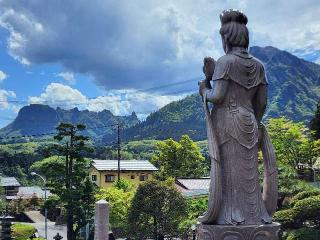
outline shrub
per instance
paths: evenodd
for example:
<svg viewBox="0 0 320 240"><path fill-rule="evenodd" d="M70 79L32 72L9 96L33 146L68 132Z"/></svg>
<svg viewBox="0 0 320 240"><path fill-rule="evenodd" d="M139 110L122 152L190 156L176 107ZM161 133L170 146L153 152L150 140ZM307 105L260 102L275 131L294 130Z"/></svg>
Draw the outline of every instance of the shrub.
<svg viewBox="0 0 320 240"><path fill-rule="evenodd" d="M319 229L305 228L299 228L301 229L294 230L289 232L287 237L286 240L316 240L320 239L320 231Z"/></svg>
<svg viewBox="0 0 320 240"><path fill-rule="evenodd" d="M287 228L293 228L296 224L297 226L296 219L296 212L292 209L288 209L284 210L281 210L276 212L273 216L273 220L277 222L281 223L282 227L286 229Z"/></svg>
<svg viewBox="0 0 320 240"><path fill-rule="evenodd" d="M320 196L314 196L308 198L297 201L293 208L294 211L296 211L297 217L298 218L302 221L310 220L312 221L319 222L320 220Z"/></svg>
<svg viewBox="0 0 320 240"><path fill-rule="evenodd" d="M291 205L294 206L297 202L297 201L307 198L314 196L320 195L320 190L318 189L313 189L315 190L308 191L304 191L299 193L293 197L291 201Z"/></svg>
<svg viewBox="0 0 320 240"><path fill-rule="evenodd" d="M29 239L32 235L36 233L36 229L34 226L26 224L16 223L12 225L12 236L13 236L15 240L25 240Z"/></svg>

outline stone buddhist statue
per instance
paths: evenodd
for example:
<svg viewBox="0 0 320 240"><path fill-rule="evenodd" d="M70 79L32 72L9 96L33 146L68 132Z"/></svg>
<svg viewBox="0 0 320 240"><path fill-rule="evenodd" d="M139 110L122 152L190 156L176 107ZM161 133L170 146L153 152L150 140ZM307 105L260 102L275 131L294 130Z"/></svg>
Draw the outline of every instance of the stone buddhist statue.
<svg viewBox="0 0 320 240"><path fill-rule="evenodd" d="M207 125L208 147L211 160L211 179L209 200L207 212L199 218L200 223L198 229L200 239L228 240L257 239L278 239L279 224L273 223L271 217L277 206L277 173L274 150L265 128L261 121L264 114L267 102L267 81L264 67L262 63L248 53L249 39L249 33L246 25L248 21L246 15L237 10L225 10L220 15L221 25L220 32L225 55L219 58L216 62L211 58L205 58L203 70L206 76L205 80L199 83L199 91L203 99ZM259 181L258 162L258 152L261 148L264 165L264 180L262 193ZM210 84L211 79L214 84L214 89Z"/></svg>

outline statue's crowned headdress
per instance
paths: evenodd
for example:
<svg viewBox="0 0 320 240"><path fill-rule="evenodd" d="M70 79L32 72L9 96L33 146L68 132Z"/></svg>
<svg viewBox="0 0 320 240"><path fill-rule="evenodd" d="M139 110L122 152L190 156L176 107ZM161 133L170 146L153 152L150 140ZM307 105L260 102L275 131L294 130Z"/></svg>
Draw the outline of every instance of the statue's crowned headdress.
<svg viewBox="0 0 320 240"><path fill-rule="evenodd" d="M236 22L242 24L247 24L248 20L247 16L241 11L236 9L227 9L229 10L224 10L220 15L220 20L222 25L227 23L230 22Z"/></svg>
<svg viewBox="0 0 320 240"><path fill-rule="evenodd" d="M248 23L248 19L246 15L241 11L234 9L228 9L230 10L225 10L220 14L220 18L221 24L220 33L225 40L233 47L241 47L248 48L249 44L249 34L246 25Z"/></svg>

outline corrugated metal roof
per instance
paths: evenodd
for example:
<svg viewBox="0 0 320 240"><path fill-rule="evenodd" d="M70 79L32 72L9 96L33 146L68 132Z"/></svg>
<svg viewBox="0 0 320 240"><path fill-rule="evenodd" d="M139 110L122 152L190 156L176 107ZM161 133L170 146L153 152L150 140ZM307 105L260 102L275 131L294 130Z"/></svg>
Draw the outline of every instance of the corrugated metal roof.
<svg viewBox="0 0 320 240"><path fill-rule="evenodd" d="M120 160L120 170L123 171L154 171L158 170L156 167L147 160ZM91 164L94 167L98 170L101 171L109 170L110 171L116 171L118 168L118 160L93 160Z"/></svg>
<svg viewBox="0 0 320 240"><path fill-rule="evenodd" d="M198 179L177 179L176 181L182 185L184 187L189 190L197 190L201 189L205 190L209 190L210 182L210 178L202 178Z"/></svg>
<svg viewBox="0 0 320 240"><path fill-rule="evenodd" d="M45 195L45 190L38 186L31 186L29 187L19 187L19 190L16 196L8 196L5 198L10 199L18 199L20 198L25 199L29 199L33 197L34 195L38 197L39 198L44 199ZM47 197L51 196L52 195L50 191L51 190L47 190Z"/></svg>
<svg viewBox="0 0 320 240"><path fill-rule="evenodd" d="M20 186L20 184L17 180L16 178L12 177L1 177L0 175L0 186L4 187L15 186Z"/></svg>

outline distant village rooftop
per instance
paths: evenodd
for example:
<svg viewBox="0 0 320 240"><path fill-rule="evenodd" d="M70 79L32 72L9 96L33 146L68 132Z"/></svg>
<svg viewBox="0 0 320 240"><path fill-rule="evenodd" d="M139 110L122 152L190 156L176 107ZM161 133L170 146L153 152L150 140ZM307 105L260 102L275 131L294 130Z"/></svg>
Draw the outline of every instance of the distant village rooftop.
<svg viewBox="0 0 320 240"><path fill-rule="evenodd" d="M120 171L157 171L158 169L152 164L147 160L120 160ZM118 167L118 160L92 160L91 165L99 171L117 171Z"/></svg>
<svg viewBox="0 0 320 240"><path fill-rule="evenodd" d="M206 177L204 178L187 179L181 178L176 179L175 184L178 191L180 191L183 196L193 198L199 197L208 196L209 192L210 180L211 182L210 177Z"/></svg>
<svg viewBox="0 0 320 240"><path fill-rule="evenodd" d="M12 177L4 177L0 176L0 186L3 187L19 187L20 185L20 184L17 180L16 178Z"/></svg>
<svg viewBox="0 0 320 240"><path fill-rule="evenodd" d="M17 194L13 196L6 196L7 201L8 200L21 199L30 199L35 196L36 197L42 199L46 198L45 197L45 190L38 186L29 186L27 187L19 187L19 190ZM52 194L49 189L48 191L47 189L47 197L50 197Z"/></svg>
<svg viewBox="0 0 320 240"><path fill-rule="evenodd" d="M209 177L205 178L189 179L185 179L181 178L177 179L176 183L180 185L182 188L190 190L208 190L210 185L210 181L211 181Z"/></svg>

